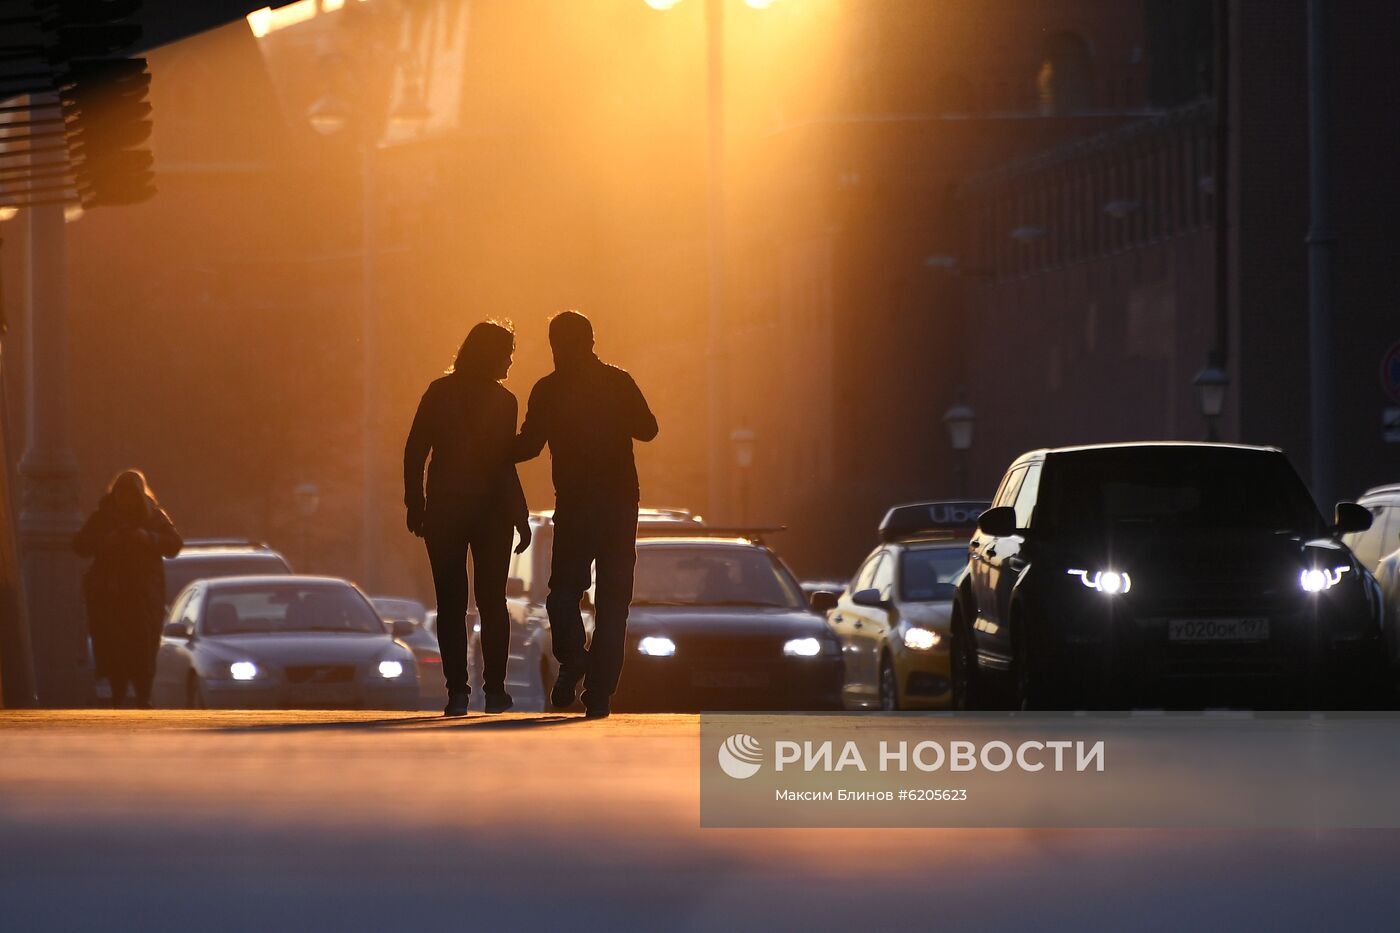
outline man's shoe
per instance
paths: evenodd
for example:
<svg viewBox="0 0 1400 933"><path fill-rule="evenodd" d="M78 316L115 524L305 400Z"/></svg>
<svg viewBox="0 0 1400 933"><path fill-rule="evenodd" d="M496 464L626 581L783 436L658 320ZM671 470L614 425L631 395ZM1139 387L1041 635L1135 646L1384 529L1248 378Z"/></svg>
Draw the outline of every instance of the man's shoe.
<svg viewBox="0 0 1400 933"><path fill-rule="evenodd" d="M469 711L470 692L465 692L459 693L450 693L444 712L444 717L455 717L466 716Z"/></svg>
<svg viewBox="0 0 1400 933"><path fill-rule="evenodd" d="M590 706L586 707L585 718L591 720L603 719L610 717L610 710L608 706Z"/></svg>
<svg viewBox="0 0 1400 933"><path fill-rule="evenodd" d="M564 668L561 668L550 694L551 705L559 709L566 709L574 706L577 701L578 686L583 677L583 672L571 672Z"/></svg>
<svg viewBox="0 0 1400 933"><path fill-rule="evenodd" d="M509 693L502 691L498 693L489 692L485 694L484 705L484 711L489 714L501 713L510 710L513 706L513 699Z"/></svg>

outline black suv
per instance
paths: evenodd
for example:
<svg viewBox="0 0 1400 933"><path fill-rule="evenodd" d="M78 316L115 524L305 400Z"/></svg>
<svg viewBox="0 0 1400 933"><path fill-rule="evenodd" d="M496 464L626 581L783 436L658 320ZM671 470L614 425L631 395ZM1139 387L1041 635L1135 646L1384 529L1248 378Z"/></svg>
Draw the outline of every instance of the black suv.
<svg viewBox="0 0 1400 933"><path fill-rule="evenodd" d="M1338 503L1333 524L1326 523L1287 458L1277 449L1217 444L1145 443L1032 451L1012 463L969 545L969 570L956 595L953 613L955 702L964 706L984 704L996 679L1006 687L1014 707L1119 706L1163 695L1162 687L1193 686L1193 698L1212 706L1236 696L1240 687L1283 686L1287 702L1314 706L1328 701L1327 684L1378 687L1385 673L1380 596L1375 579L1337 538L1370 527L1371 513L1353 503Z"/></svg>

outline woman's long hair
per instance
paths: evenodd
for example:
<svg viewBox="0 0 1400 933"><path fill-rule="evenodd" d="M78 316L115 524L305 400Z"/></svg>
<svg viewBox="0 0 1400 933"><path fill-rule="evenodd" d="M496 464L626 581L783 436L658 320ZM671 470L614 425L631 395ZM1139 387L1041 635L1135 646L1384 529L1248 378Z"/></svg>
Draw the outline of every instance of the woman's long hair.
<svg viewBox="0 0 1400 933"><path fill-rule="evenodd" d="M477 324L471 329L458 351L449 373L457 373L493 381L499 381L504 378L514 347L514 331L511 321L490 319Z"/></svg>
<svg viewBox="0 0 1400 933"><path fill-rule="evenodd" d="M107 486L107 496L116 504L120 504L123 492L132 497L131 502L139 501L143 510L148 513L160 507L144 473L136 468L120 471Z"/></svg>

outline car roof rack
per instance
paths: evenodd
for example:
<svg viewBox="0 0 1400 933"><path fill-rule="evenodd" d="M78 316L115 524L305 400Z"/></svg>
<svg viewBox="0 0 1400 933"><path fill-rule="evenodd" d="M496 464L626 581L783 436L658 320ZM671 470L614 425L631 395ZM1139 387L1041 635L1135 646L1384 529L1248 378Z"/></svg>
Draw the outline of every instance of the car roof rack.
<svg viewBox="0 0 1400 933"><path fill-rule="evenodd" d="M670 522L653 522L639 521L637 531L638 537L715 538L745 538L760 544L765 535L774 534L787 530L787 525L759 526L719 526Z"/></svg>
<svg viewBox="0 0 1400 933"><path fill-rule="evenodd" d="M880 540L887 543L915 538L926 539L936 536L951 540L963 535L970 536L975 527L979 516L991 506L988 500L940 500L896 505L888 510L878 527Z"/></svg>
<svg viewBox="0 0 1400 933"><path fill-rule="evenodd" d="M263 542L241 537L198 537L184 539L182 548L245 547L259 549L268 549L269 545Z"/></svg>

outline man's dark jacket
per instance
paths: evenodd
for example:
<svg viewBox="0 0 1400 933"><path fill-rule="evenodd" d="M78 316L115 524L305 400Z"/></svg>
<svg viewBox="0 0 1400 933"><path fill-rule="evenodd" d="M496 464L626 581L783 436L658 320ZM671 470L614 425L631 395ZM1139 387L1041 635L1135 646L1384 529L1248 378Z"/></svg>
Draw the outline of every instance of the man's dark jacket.
<svg viewBox="0 0 1400 933"><path fill-rule="evenodd" d="M527 460L539 455L546 442L550 446L556 501L561 508L576 504L637 504L640 495L632 444L633 440L650 441L659 432L656 420L637 385L626 371L604 363L591 353L579 359L556 362L556 369L537 383L530 394L526 417L515 445L515 460Z"/></svg>

